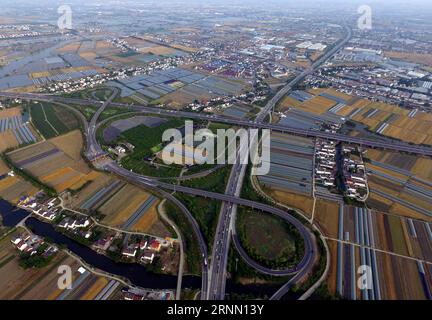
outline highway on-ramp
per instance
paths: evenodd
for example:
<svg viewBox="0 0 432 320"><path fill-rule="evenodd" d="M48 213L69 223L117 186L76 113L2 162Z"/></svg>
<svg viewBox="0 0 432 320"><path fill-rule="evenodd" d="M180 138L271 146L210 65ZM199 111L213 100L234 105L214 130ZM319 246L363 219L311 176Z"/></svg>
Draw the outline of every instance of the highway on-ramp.
<svg viewBox="0 0 432 320"><path fill-rule="evenodd" d="M254 261L249 257L243 249L237 236L235 223L237 211L237 203L229 202L223 202L219 217L214 241L210 272L210 282L208 295L208 299L215 300L221 300L225 298L225 291L227 263L229 252L231 235L233 238L234 244L243 259L253 268L263 273L277 276L291 274L302 270L306 274L312 269L314 261L312 251L313 244L309 242L311 238L307 233L307 229L302 224L292 217L290 219L284 218L291 222L295 221L294 225L301 233L307 244L305 255L301 263L292 270L272 270L264 267ZM333 48L317 61L309 68L297 76L276 93L260 111L253 123L259 125L264 124L266 118L270 116L277 103L301 81L308 75L311 74L344 45L351 37L351 30L346 28L347 33L346 37L342 40ZM226 196L237 197L240 195L243 183L247 170L247 165L240 157L249 154L248 150L242 150L243 145L238 148L237 162L233 165L225 191ZM249 138L253 142L255 137ZM242 125L238 121L236 125ZM244 124L251 123L245 121ZM272 213L277 214L274 210ZM308 262L303 265L304 261Z"/></svg>
<svg viewBox="0 0 432 320"><path fill-rule="evenodd" d="M159 190L162 189L203 197L210 199L222 201L229 205L239 205L251 208L272 214L282 218L293 225L299 232L304 242L304 255L301 261L291 269L281 271L275 270L274 275L284 275L298 273L306 274L310 272L317 257L317 251L314 243L315 239L312 233L303 223L287 212L278 208L265 204L241 198L233 195L217 193L193 188L166 183L151 179L125 169L113 162L105 164L104 169L117 175L132 183ZM191 215L189 218L193 221L192 225L195 233L199 234L199 241L201 250L207 252L205 242L198 225ZM166 191L163 195L180 207L190 214L190 213L179 200ZM208 280L207 257L203 257L203 287Z"/></svg>
<svg viewBox="0 0 432 320"><path fill-rule="evenodd" d="M416 145L398 141L386 142L356 137L351 137L346 135L309 129L301 129L278 124L265 123L256 121L235 119L224 116L166 109L155 107L142 106L136 105L132 106L127 104L112 102L111 105L126 108L147 114L154 114L169 117L181 117L187 119L192 119L218 122L248 128L269 129L273 131L278 132L314 138L313 137L340 142L368 147L422 155L427 156L432 156L432 148L426 146ZM57 96L41 94L25 93L0 92L0 97L13 98L17 98L27 100L43 101L57 103L101 106L103 102L92 100L68 98Z"/></svg>

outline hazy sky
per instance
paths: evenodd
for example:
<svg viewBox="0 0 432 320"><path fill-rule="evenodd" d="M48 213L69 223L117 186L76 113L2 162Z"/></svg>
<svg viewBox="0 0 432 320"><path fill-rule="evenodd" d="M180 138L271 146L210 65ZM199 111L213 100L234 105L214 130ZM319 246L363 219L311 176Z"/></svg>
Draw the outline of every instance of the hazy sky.
<svg viewBox="0 0 432 320"><path fill-rule="evenodd" d="M100 4L116 6L123 6L134 3L139 4L146 4L151 5L151 3L159 4L180 3L195 5L204 5L208 4L215 5L250 5L251 7L276 8L280 7L281 9L294 7L303 8L327 8L340 6L342 8L346 8L357 7L361 5L369 5L377 10L400 11L421 12L426 8L432 8L432 0L0 0L0 4L7 8L16 5L21 7L26 4L29 4L29 7L54 6L63 4L78 5L83 5Z"/></svg>

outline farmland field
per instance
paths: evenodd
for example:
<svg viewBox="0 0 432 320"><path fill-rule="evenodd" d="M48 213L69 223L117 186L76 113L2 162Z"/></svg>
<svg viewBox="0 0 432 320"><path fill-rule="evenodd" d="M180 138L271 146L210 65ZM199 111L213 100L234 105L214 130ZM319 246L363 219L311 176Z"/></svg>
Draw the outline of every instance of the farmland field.
<svg viewBox="0 0 432 320"><path fill-rule="evenodd" d="M369 172L369 181L370 195L368 204L373 208L403 216L432 221L430 207L432 192L432 172L430 168L432 165L432 160L428 158L385 151L372 150L368 150L368 155L370 162L366 165Z"/></svg>
<svg viewBox="0 0 432 320"><path fill-rule="evenodd" d="M23 169L47 185L53 188L58 192L66 191L66 189L75 190L92 180L97 178L99 173L92 171L81 157L82 137L80 132L76 130L61 136L11 152L7 155L15 165Z"/></svg>
<svg viewBox="0 0 432 320"><path fill-rule="evenodd" d="M0 241L0 255L2 263L0 263L0 299L42 299L47 298L53 288L49 284L52 280L52 284L57 284L57 266L66 260L66 254L57 254L53 261L47 266L40 269L34 268L27 270L22 269L19 265L19 253L12 245L10 241L13 235L12 233ZM53 274L55 275L55 279L51 279Z"/></svg>
<svg viewBox="0 0 432 320"><path fill-rule="evenodd" d="M13 247L10 241L15 232L0 241L0 299L35 300L54 300L58 299L67 300L72 299L89 300L94 299L99 292L103 289L108 282L106 277L89 274L87 270L88 276L78 285L75 284L82 274L77 271L81 264L71 257L62 252L57 253L53 260L45 267L25 270L19 266L19 251ZM66 265L72 268L72 290L59 290L58 285L59 275L57 271L60 265Z"/></svg>
<svg viewBox="0 0 432 320"><path fill-rule="evenodd" d="M162 237L172 237L173 235L171 231L167 227L160 219L157 209L159 205L159 202L155 202L145 213L131 228L132 231L140 232L144 232Z"/></svg>
<svg viewBox="0 0 432 320"><path fill-rule="evenodd" d="M162 136L163 132L167 129L173 128L177 128L184 125L184 121L178 119L174 119L166 122L156 127L148 127L144 125L140 125L134 128L128 130L122 133L119 139L128 141L128 142L132 143L135 147L134 153L132 157L134 159L141 158L147 156L151 154L151 148L158 145L162 142Z"/></svg>
<svg viewBox="0 0 432 320"><path fill-rule="evenodd" d="M268 194L274 199L279 202L290 207L301 210L304 213L309 217L311 216L313 207L313 203L314 201L312 197L283 191L275 190L264 190Z"/></svg>
<svg viewBox="0 0 432 320"><path fill-rule="evenodd" d="M432 117L428 113L418 110L411 114L410 110L405 109L398 106L379 102L374 102L345 94L332 89L311 89L307 91L294 91L288 96L286 96L278 106L281 111L287 116L289 125L293 125L289 119L293 117L293 111L297 112L303 112L303 117L324 121L340 122L342 117L348 120L355 121L365 125L370 132L400 140L417 144L432 144ZM309 121L309 123L303 124L296 124L312 129L314 121ZM304 121L302 118L298 119L298 115L295 115L295 122Z"/></svg>
<svg viewBox="0 0 432 320"><path fill-rule="evenodd" d="M293 264L301 254L302 242L298 239L294 228L279 218L272 216L256 212L250 209L240 208L237 220L237 232L244 248L254 257L266 265L271 265L275 267L285 267Z"/></svg>
<svg viewBox="0 0 432 320"><path fill-rule="evenodd" d="M34 187L31 183L23 180L19 177L15 176L16 177L8 177L4 179L0 180L0 197L14 204L17 204L22 196L33 196L38 192L38 188Z"/></svg>
<svg viewBox="0 0 432 320"><path fill-rule="evenodd" d="M147 200L150 195L136 187L131 185L126 185L101 206L99 210L105 217L102 222L110 225L119 227L138 209L141 204Z"/></svg>
<svg viewBox="0 0 432 320"><path fill-rule="evenodd" d="M64 134L75 129L79 128L79 123L74 114L70 111L64 108L50 104L46 103L38 103L31 106L30 111L32 121L35 126L40 133L47 139Z"/></svg>
<svg viewBox="0 0 432 320"><path fill-rule="evenodd" d="M8 149L13 149L21 145L26 145L34 143L38 141L39 137L33 126L28 122L29 116L28 112L24 110L20 107L14 107L12 108L4 109L0 110L0 153Z"/></svg>
<svg viewBox="0 0 432 320"><path fill-rule="evenodd" d="M315 220L317 224L318 224L324 235L333 238L337 238L338 232L338 216L339 206L336 202L321 200L317 200L315 211Z"/></svg>
<svg viewBox="0 0 432 320"><path fill-rule="evenodd" d="M184 121L177 119L165 122L157 127L150 128L144 125L140 125L136 127L123 132L118 139L118 141L127 141L135 146L133 153L122 159L122 165L126 168L131 169L135 172L141 173L145 175L172 176L178 176L180 172L179 168L174 166L168 167L163 165L158 167L152 167L147 163L143 161L144 158L153 155L152 148L162 143L162 134L167 129L179 127L184 125Z"/></svg>

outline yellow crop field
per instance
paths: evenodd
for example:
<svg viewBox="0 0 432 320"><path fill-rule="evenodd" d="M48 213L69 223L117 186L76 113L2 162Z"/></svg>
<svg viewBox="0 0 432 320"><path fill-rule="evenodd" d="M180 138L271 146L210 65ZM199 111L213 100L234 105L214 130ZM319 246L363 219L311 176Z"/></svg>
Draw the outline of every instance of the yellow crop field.
<svg viewBox="0 0 432 320"><path fill-rule="evenodd" d="M17 116L21 115L21 111L22 111L21 107L14 107L12 108L8 108L0 111L0 119L8 118L10 117Z"/></svg>
<svg viewBox="0 0 432 320"><path fill-rule="evenodd" d="M158 216L157 207L159 203L160 202L156 202L152 207L148 209L148 210L137 222L131 229L132 231L141 232L149 232L154 224L158 221Z"/></svg>
<svg viewBox="0 0 432 320"><path fill-rule="evenodd" d="M386 151L375 149L368 149L367 152L368 157L373 160L382 162L386 162L383 159L387 157L390 153L386 152Z"/></svg>
<svg viewBox="0 0 432 320"><path fill-rule="evenodd" d="M38 189L34 187L28 182L15 177L14 178L13 183L9 182L4 187L0 189L0 197L16 205L19 201L20 197L25 196L32 196L38 192Z"/></svg>
<svg viewBox="0 0 432 320"><path fill-rule="evenodd" d="M313 198L308 196L277 190L272 190L268 189L264 191L277 201L282 203L286 205L300 210L304 212L307 216L311 216L313 207L313 202L314 202Z"/></svg>
<svg viewBox="0 0 432 320"><path fill-rule="evenodd" d="M314 114L321 114L327 111L336 104L335 101L329 99L324 97L318 96L316 96L306 101L301 104L298 108L302 110L307 111Z"/></svg>
<svg viewBox="0 0 432 320"><path fill-rule="evenodd" d="M61 183L57 184L54 185L54 189L55 188L57 192L62 192L68 189L74 190L75 189L71 187L75 185L80 181L82 181L85 176L77 172L75 172L75 175L71 177L70 177L65 181Z"/></svg>
<svg viewBox="0 0 432 320"><path fill-rule="evenodd" d="M94 52L83 52L78 54L83 58L87 60L92 60L96 58L97 58L98 55Z"/></svg>
<svg viewBox="0 0 432 320"><path fill-rule="evenodd" d="M392 58L399 59L411 62L423 64L430 66L432 65L432 54L422 53L403 52L395 51L385 51L384 54L387 57Z"/></svg>
<svg viewBox="0 0 432 320"><path fill-rule="evenodd" d="M408 123L412 121L414 119L407 117L398 117L397 119L392 122L392 125L400 127L405 127L409 124Z"/></svg>
<svg viewBox="0 0 432 320"><path fill-rule="evenodd" d="M422 120L430 122L432 122L432 114L424 112L420 112L420 110L415 116L416 119Z"/></svg>
<svg viewBox="0 0 432 320"><path fill-rule="evenodd" d="M425 133L423 134L431 135L432 133L432 122L424 121L414 120L411 127L410 125L407 129L410 130L414 130L420 133Z"/></svg>
<svg viewBox="0 0 432 320"><path fill-rule="evenodd" d="M163 55L172 54L176 51L173 49L168 47L162 46L154 46L152 47L145 47L139 48L139 51L142 53L151 53L157 55Z"/></svg>
<svg viewBox="0 0 432 320"><path fill-rule="evenodd" d="M391 112L381 110L377 112L370 118L372 118L379 121L383 121L389 118L393 113Z"/></svg>
<svg viewBox="0 0 432 320"><path fill-rule="evenodd" d="M367 106L365 107L363 107L360 112L357 112L355 116L352 119L356 121L360 121L359 122L363 119L364 119L364 114L365 114L371 109L372 109L371 107Z"/></svg>
<svg viewBox="0 0 432 320"><path fill-rule="evenodd" d="M325 91L325 89L321 88L311 88L306 91L310 93L313 95L318 95Z"/></svg>
<svg viewBox="0 0 432 320"><path fill-rule="evenodd" d="M147 198L143 197L136 196L130 198L129 203L123 210L121 210L110 216L106 219L103 221L110 225L116 226L120 226L125 222L126 222L129 217L141 206L146 199Z"/></svg>
<svg viewBox="0 0 432 320"><path fill-rule="evenodd" d="M96 42L96 49L100 49L113 48L113 45L110 43L106 41L101 40Z"/></svg>
<svg viewBox="0 0 432 320"><path fill-rule="evenodd" d="M15 162L20 162L27 159L41 154L54 149L53 145L46 141L43 142L31 145L27 147L21 148L19 150L13 151L7 154L12 158L10 159Z"/></svg>
<svg viewBox="0 0 432 320"><path fill-rule="evenodd" d="M412 118L407 116L411 111L397 106L388 104L381 102L372 102L364 99L360 99L350 106L344 107L336 113L341 116L346 116L356 109L360 109L352 119L353 120L365 124L370 130L375 131L380 127L383 122L393 115L392 122L382 133L384 135L395 138L400 140L417 144L432 144L432 116L423 112L419 112ZM371 109L375 109L380 110L369 118L365 116ZM311 110L305 110L311 112Z"/></svg>
<svg viewBox="0 0 432 320"><path fill-rule="evenodd" d="M44 77L48 77L51 76L50 72L48 71L41 71L43 72L38 72L30 73L30 77L33 79Z"/></svg>
<svg viewBox="0 0 432 320"><path fill-rule="evenodd" d="M338 232L338 215L339 207L338 203L331 201L317 200L315 210L315 214L314 218L320 227L321 231L327 236L333 238L337 238Z"/></svg>
<svg viewBox="0 0 432 320"><path fill-rule="evenodd" d="M194 52L200 51L196 48L189 47L182 45L178 44L174 44L173 46L172 44L172 47L183 51L195 53Z"/></svg>
<svg viewBox="0 0 432 320"><path fill-rule="evenodd" d="M348 106L348 105L344 107L340 109L337 113L339 116L345 117L347 116L357 108L350 106Z"/></svg>
<svg viewBox="0 0 432 320"><path fill-rule="evenodd" d="M413 195L409 194L405 192L402 192L399 196L399 198L405 200L422 208L429 210L431 207L431 203L423 198L419 198Z"/></svg>
<svg viewBox="0 0 432 320"><path fill-rule="evenodd" d="M10 169L1 159L0 162L0 175L6 174L6 173L10 171Z"/></svg>
<svg viewBox="0 0 432 320"><path fill-rule="evenodd" d="M75 130L68 133L54 138L48 141L66 154L70 157L75 160L81 159L81 150L83 143L81 132L79 130Z"/></svg>
<svg viewBox="0 0 432 320"><path fill-rule="evenodd" d="M390 209L389 212L390 213L396 214L402 216L411 218L424 220L425 216L425 215L420 213L416 211L401 205L401 204L398 203L394 203Z"/></svg>
<svg viewBox="0 0 432 320"><path fill-rule="evenodd" d="M53 180L55 180L71 172L73 172L73 169L70 167L64 167L49 174L40 178L42 182L49 182Z"/></svg>
<svg viewBox="0 0 432 320"><path fill-rule="evenodd" d="M91 171L90 173L82 177L81 178L81 179L74 184L69 187L71 190L75 190L81 187L86 183L89 181L93 181L99 178L102 174L96 171Z"/></svg>
<svg viewBox="0 0 432 320"><path fill-rule="evenodd" d="M427 178L432 180L432 160L429 158L418 158L414 166L411 170L416 176Z"/></svg>
<svg viewBox="0 0 432 320"><path fill-rule="evenodd" d="M395 126L391 125L389 125L382 133L388 136L393 137L398 137L402 135L403 131L400 127Z"/></svg>
<svg viewBox="0 0 432 320"><path fill-rule="evenodd" d="M426 140L427 136L428 135L419 132L409 131L405 131L398 137L402 140L408 142L412 142L416 144L421 144Z"/></svg>
<svg viewBox="0 0 432 320"><path fill-rule="evenodd" d="M370 107L384 111L391 112L389 113L394 113L403 115L407 115L409 114L409 110L400 108L400 107L381 102L371 102L369 105Z"/></svg>
<svg viewBox="0 0 432 320"><path fill-rule="evenodd" d="M432 135L428 135L426 139L425 139L423 143L428 145L432 145Z"/></svg>
<svg viewBox="0 0 432 320"><path fill-rule="evenodd" d="M19 144L15 136L12 132L13 131L7 131L0 134L0 152L2 152L10 148L17 147Z"/></svg>
<svg viewBox="0 0 432 320"><path fill-rule="evenodd" d="M366 125L372 130L376 130L381 124L381 122L372 118L365 118L359 121L360 122Z"/></svg>
<svg viewBox="0 0 432 320"><path fill-rule="evenodd" d="M15 176L11 177L8 177L1 180L0 181L0 191L8 188L19 181L19 179Z"/></svg>
<svg viewBox="0 0 432 320"><path fill-rule="evenodd" d="M394 177L398 179L408 181L409 177L400 173L396 172L393 171L388 169L373 165L374 164L367 164L367 167L374 170L374 171L378 171Z"/></svg>
<svg viewBox="0 0 432 320"><path fill-rule="evenodd" d="M372 192L369 196L369 199L374 200L375 200L389 206L391 206L393 203L394 202L377 194Z"/></svg>
<svg viewBox="0 0 432 320"><path fill-rule="evenodd" d="M369 179L368 184L371 191L372 193L374 189L375 190L379 190L387 194L397 197L399 196L399 191L394 190L390 188L384 187L384 186L373 181L371 180L373 179ZM374 177L374 179L379 180L383 182L384 185L386 181L388 182L390 182L386 179Z"/></svg>
<svg viewBox="0 0 432 320"><path fill-rule="evenodd" d="M381 133L387 136L399 139L408 142L412 142L417 144L421 144L422 143L426 140L428 136L426 134L416 131L390 125Z"/></svg>
<svg viewBox="0 0 432 320"><path fill-rule="evenodd" d="M328 288L330 294L336 294L337 284L337 264L338 266L337 257L337 242L329 239L328 244L331 259L330 264L329 272L326 281Z"/></svg>
<svg viewBox="0 0 432 320"><path fill-rule="evenodd" d="M338 97L340 98L348 101L349 100L353 97L345 93L338 91L337 90L333 88L328 88L330 89L326 89L325 92L333 96Z"/></svg>
<svg viewBox="0 0 432 320"><path fill-rule="evenodd" d="M104 221L109 224L119 226L125 222L139 207L141 205L147 200L150 195L142 190L135 186L130 184L127 184L122 188L98 209L100 212L105 215Z"/></svg>
<svg viewBox="0 0 432 320"><path fill-rule="evenodd" d="M301 103L301 102L291 97L287 96L282 100L281 105L281 107L297 107L302 104Z"/></svg>
<svg viewBox="0 0 432 320"><path fill-rule="evenodd" d="M370 104L371 104L371 101L364 99L360 100L359 100L355 102L355 103L351 105L352 107L360 109L364 108Z"/></svg>
<svg viewBox="0 0 432 320"><path fill-rule="evenodd" d="M107 278L103 277L99 277L97 281L88 289L84 295L80 297L80 300L93 300L98 294L108 283L108 282Z"/></svg>

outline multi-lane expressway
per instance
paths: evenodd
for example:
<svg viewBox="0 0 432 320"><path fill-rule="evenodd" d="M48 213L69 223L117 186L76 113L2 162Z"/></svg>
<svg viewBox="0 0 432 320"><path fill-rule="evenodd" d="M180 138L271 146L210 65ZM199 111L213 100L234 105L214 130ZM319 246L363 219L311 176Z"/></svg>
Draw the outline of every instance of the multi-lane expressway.
<svg viewBox="0 0 432 320"><path fill-rule="evenodd" d="M231 231L234 236L234 243L243 258L250 265L261 272L274 275L284 275L296 273L294 277L277 292L272 298L280 298L287 292L290 286L311 270L317 254L314 244L314 238L309 229L296 219L285 211L263 204L240 198L239 194L245 172L246 166L238 164L233 166L225 194L221 194L169 184L133 173L119 166L113 162L108 162L103 169L114 173L130 181L155 189L179 207L191 223L198 240L202 257L202 299L223 299L225 290L226 267ZM97 120L108 104L115 106L128 108L139 112L225 123L243 127L265 129L286 133L310 137L315 137L360 145L368 147L389 149L432 156L432 148L399 142L389 143L312 130L299 129L275 124L264 123L263 121L280 100L284 96L299 82L313 72L344 45L351 36L351 32L348 28L347 37L343 40L316 62L307 70L299 75L278 92L267 104L257 117L255 121L241 120L220 116L134 105L112 102L118 91L114 91L110 98L105 102L83 99L68 98L50 95L0 92L0 96L5 97L63 103L89 105L95 105L100 107L87 128L87 155L90 160L104 153L96 140ZM271 270L260 265L248 257L239 244L233 224L237 205L246 206L277 215L294 225L299 231L305 242L305 254L301 262L293 268L288 270ZM205 241L197 223L189 211L179 200L163 189L195 195L223 201L222 213L220 216L213 249L211 274L209 283L207 248Z"/></svg>
<svg viewBox="0 0 432 320"><path fill-rule="evenodd" d="M198 224L190 212L180 200L164 190L175 191L222 201L228 213L235 205L242 205L247 206L271 213L279 216L291 223L298 229L305 242L305 252L302 260L294 269L281 271L285 274L298 273L302 272L305 273L310 271L316 258L316 250L314 250L313 237L309 230L299 221L284 211L267 205L239 198L241 184L236 184L242 172L242 165L235 165L231 173L230 182L227 187L227 194L220 194L166 183L134 173L123 168L113 161L110 161L104 164L104 169L117 175L133 183L142 185L148 188L154 189L167 199L175 204L185 215L189 221L197 238L202 258L202 278L201 299L208 299L212 288L218 288L222 294L213 296L212 299L223 299L225 290L227 254L225 251L220 251L219 258L224 261L218 271L221 275L210 282L210 288L208 286L209 281L208 262L208 256L206 243ZM98 119L107 106L118 93L115 89L109 99L101 105L91 120L89 125L85 125L86 130L87 151L86 155L90 160L102 154L103 151L96 138L97 124ZM229 243L231 216L225 217L224 215L225 220L220 231L223 232L224 242ZM277 276L278 270L267 270L267 272L274 272ZM246 256L249 263L253 260ZM258 270L263 267L257 264ZM240 164L241 160L236 162Z"/></svg>
<svg viewBox="0 0 432 320"><path fill-rule="evenodd" d="M226 271L231 235L233 236L234 244L236 248L244 260L252 267L261 272L276 276L291 274L294 270L272 270L264 267L252 260L243 249L237 236L235 225L237 210L237 204L229 203L224 202L221 209L214 241L210 272L210 283L209 287L208 298L217 300L224 299L225 293ZM346 37L337 44L309 68L294 78L275 94L260 111L253 123L259 125L264 124L265 120L271 113L279 101L297 85L301 81L308 75L313 73L323 63L341 48L351 37L351 30L346 28ZM248 166L244 162L239 160L241 155L247 154L247 150L240 150L239 146L237 162L233 165L228 181L225 193L230 196L239 197ZM295 272L303 271L305 274L309 272L313 264L312 262L300 268ZM258 135L255 131L252 135ZM307 251L305 258L309 255ZM305 233L301 235L305 238Z"/></svg>
<svg viewBox="0 0 432 320"><path fill-rule="evenodd" d="M277 276L301 273L303 275L311 271L318 253L315 247L313 234L305 225L293 216L285 211L275 207L262 203L256 202L233 195L211 192L193 188L166 183L147 177L142 176L136 173L127 170L119 166L113 162L105 164L104 169L117 175L132 183L144 186L148 188L162 190L169 190L221 201L229 206L238 205L251 208L278 216L290 223L298 230L304 242L304 255L301 261L297 265L290 269L286 270L273 270L265 268L258 264L251 264L264 273L275 275ZM204 240L197 224L193 217L189 217L194 221L193 225L194 231L200 235L200 241L201 250L207 252ZM208 281L207 274L207 256L203 260L203 289L204 291L205 281ZM185 206L173 196L175 205ZM205 298L222 299L223 297L207 296ZM252 259L248 258L247 263L251 263ZM172 195L165 192L164 195ZM217 284L218 285L226 286L224 284ZM187 208L184 212L188 212ZM229 236L226 233L225 237Z"/></svg>
<svg viewBox="0 0 432 320"><path fill-rule="evenodd" d="M110 97L104 102L102 104L98 109L91 119L89 124L87 128L87 134L86 132L87 140L87 146L86 155L89 160L92 160L104 154L105 153L97 142L96 140L97 122L100 116L106 108L119 93L119 88L112 88L112 93Z"/></svg>
<svg viewBox="0 0 432 320"><path fill-rule="evenodd" d="M208 258L207 247L206 243L198 224L190 211L186 208L184 204L171 194L159 188L157 188L152 184L147 184L147 188L154 189L166 199L170 201L179 208L188 220L192 227L198 242L200 252L202 261L202 276L201 297L202 301L206 299L206 295L208 283L208 267L207 262ZM106 108L117 95L120 91L116 88L112 88L112 93L108 100L101 103L98 109L91 119L89 124L83 115L74 109L66 105L67 107L72 109L81 116L79 117L83 123L83 127L86 139L86 144L87 148L86 153L86 157L91 161L105 154L105 153L97 141L96 133L99 127L102 122L98 122L99 117ZM125 169L112 162L107 162L105 169L118 175L124 178L129 177L131 173ZM130 179L132 183L138 181L137 179ZM140 176L141 180L148 177Z"/></svg>
<svg viewBox="0 0 432 320"><path fill-rule="evenodd" d="M432 156L432 148L424 146L414 145L398 141L386 142L349 136L340 134L307 129L300 129L278 124L261 123L256 121L235 119L223 116L165 109L157 107L152 107L135 105L133 106L127 104L112 102L110 106L124 107L147 114L156 114L169 117L180 117L190 119L203 120L224 123L248 128L269 129L273 131L290 134L308 137L312 137L358 145L365 147L378 148L428 156ZM0 92L0 97L17 98L27 100L54 102L70 104L93 105L100 107L103 103L99 101L83 99L66 98L58 96L40 94L24 93Z"/></svg>

